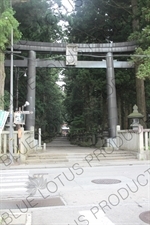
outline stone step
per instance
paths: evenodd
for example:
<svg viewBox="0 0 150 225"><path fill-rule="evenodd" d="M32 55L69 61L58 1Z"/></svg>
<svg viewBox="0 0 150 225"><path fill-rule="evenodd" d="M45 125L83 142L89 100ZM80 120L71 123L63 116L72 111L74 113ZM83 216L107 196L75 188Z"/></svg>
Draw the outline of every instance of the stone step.
<svg viewBox="0 0 150 225"><path fill-rule="evenodd" d="M86 155L82 157L68 157L70 156L62 157L43 157L45 156L39 157L28 157L27 160L34 160L43 159L46 160L44 159L54 160L58 160L56 161L63 160L81 160L85 158L86 157L88 157L88 155ZM120 157L118 158L136 158L136 156L134 155L114 155L110 156L106 155L108 156L98 156L98 158L103 159L116 158ZM93 158L96 158L94 155Z"/></svg>
<svg viewBox="0 0 150 225"><path fill-rule="evenodd" d="M88 166L88 162L84 161L86 160L79 161L81 160L61 160L63 161L57 160L59 161L55 160L55 161L53 160L46 159L42 160L28 160L27 159L26 164L30 165L28 164L51 164L51 166L54 165L54 166L69 165L71 166L72 165L75 163L79 163L79 164L84 166ZM100 163L108 162L117 161L124 161L128 162L133 160L136 161L134 160L138 161L137 160L136 158L127 157L121 158L122 157L119 157L115 158L111 158L107 159L109 158L100 159L98 160L94 159L89 163L93 165L93 164L100 165Z"/></svg>
<svg viewBox="0 0 150 225"><path fill-rule="evenodd" d="M28 156L28 158L54 158L52 159L57 158L67 158L65 157L74 158L79 158L83 157L83 158L90 154L93 155L95 154L94 153L93 152L75 153L71 152L73 153L54 153L44 152L46 153L42 152L44 153L33 153ZM136 156L136 153L127 152L121 151L123 152L117 151L115 152L110 153L100 152L102 153L98 152L95 152L96 156L97 155L104 157L117 156L121 155L119 156Z"/></svg>
<svg viewBox="0 0 150 225"><path fill-rule="evenodd" d="M135 160L137 157L137 153L129 151L119 150L115 150L114 148L110 147L104 147L100 148L92 147L82 147L74 145L71 145L66 137L58 137L51 142L46 145L46 151L38 151L34 152L34 151L29 155L26 162L27 164L36 163L47 163L54 164L56 167L56 164L71 163L79 162L83 164L87 164L86 160L85 162L85 157L88 157L88 155L92 155L93 159L92 161L97 164L98 160L94 154L94 153L97 154L100 161L113 160Z"/></svg>
<svg viewBox="0 0 150 225"><path fill-rule="evenodd" d="M58 162L75 161L85 161L85 157L89 158L88 157L88 153L87 155L79 156L80 155L72 156L68 156L68 155L63 157L61 156L57 157L56 155L56 157L52 156L36 156L32 157L30 155L27 159L28 163L30 161L43 161ZM97 161L99 159L100 160L111 160L118 159L116 160L121 159L135 159L137 158L136 155L126 154L114 154L112 155L104 155L106 156L100 155L99 154L98 159L97 159L93 154L93 162L94 160Z"/></svg>
<svg viewBox="0 0 150 225"><path fill-rule="evenodd" d="M34 155L41 155L39 154L43 155L41 154L48 155L64 155L68 154L73 155L84 154L88 154L96 152L101 152L101 154L115 154L113 153L120 154L134 154L138 153L133 151L119 150L113 150L115 151L108 150L110 151L95 149L90 149L87 151L88 150L83 151L85 150L70 150L70 151L66 149L62 150L56 149L57 150L47 151L35 151L37 152L33 151L33 152L29 154Z"/></svg>

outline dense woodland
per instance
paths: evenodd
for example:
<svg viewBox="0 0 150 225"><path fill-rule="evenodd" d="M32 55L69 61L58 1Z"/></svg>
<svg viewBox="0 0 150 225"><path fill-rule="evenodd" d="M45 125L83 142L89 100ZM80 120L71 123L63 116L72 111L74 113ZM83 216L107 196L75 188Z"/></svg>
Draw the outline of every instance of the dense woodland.
<svg viewBox="0 0 150 225"><path fill-rule="evenodd" d="M14 0L13 9L10 9L9 0L2 0L0 4L0 80L1 78L0 90L1 102L0 107L8 110L9 94L9 69L4 69L4 57L9 58L10 54L4 54L10 42L10 32L12 25L14 30L14 40L27 40L49 42L84 43L100 43L121 42L133 40L137 41L137 48L133 56L125 54L114 57L117 60L132 60L135 64L135 69L115 69L117 97L118 115L118 120L123 130L129 128L129 122L127 117L132 111L133 104L137 104L141 113L145 116L142 123L145 127L149 127L148 116L150 113L150 102L149 98L150 92L150 34L150 0L84 0L78 1L74 0L74 9L70 11L62 4L61 0L30 0L26 1ZM71 135L76 134L95 134L101 130L108 130L107 108L106 69L66 69L62 71L58 69L41 68L37 69L36 104L36 128L41 127L45 136L50 136L59 132L60 126L64 121L68 123ZM19 105L21 106L26 99L27 81L23 76L26 67L19 72L20 77L19 82ZM79 54L78 58L81 60L94 60L98 61L102 60L102 55L95 56L93 55L87 56ZM59 58L65 60L65 56L47 54L38 54L37 58ZM61 72L64 76L64 92L56 83ZM14 67L14 104L15 106L16 74L18 70ZM22 53L21 56L28 57L27 53ZM18 56L13 57L18 58Z"/></svg>

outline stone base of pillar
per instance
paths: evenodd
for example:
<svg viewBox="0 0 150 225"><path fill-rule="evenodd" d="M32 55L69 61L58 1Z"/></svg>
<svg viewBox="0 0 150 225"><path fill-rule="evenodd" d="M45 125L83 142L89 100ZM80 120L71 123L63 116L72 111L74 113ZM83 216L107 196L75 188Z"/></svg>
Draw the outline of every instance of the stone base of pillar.
<svg viewBox="0 0 150 225"><path fill-rule="evenodd" d="M95 146L98 148L105 146L106 142L105 144L105 139L100 137L97 137L97 142Z"/></svg>
<svg viewBox="0 0 150 225"><path fill-rule="evenodd" d="M147 160L150 160L150 150L147 150L145 151Z"/></svg>
<svg viewBox="0 0 150 225"><path fill-rule="evenodd" d="M146 154L146 152L142 152L144 153L138 153L137 155L137 159L140 160L147 160L148 158Z"/></svg>
<svg viewBox="0 0 150 225"><path fill-rule="evenodd" d="M119 150L117 143L117 139L115 138L107 138L107 147L111 147L115 149L113 150Z"/></svg>

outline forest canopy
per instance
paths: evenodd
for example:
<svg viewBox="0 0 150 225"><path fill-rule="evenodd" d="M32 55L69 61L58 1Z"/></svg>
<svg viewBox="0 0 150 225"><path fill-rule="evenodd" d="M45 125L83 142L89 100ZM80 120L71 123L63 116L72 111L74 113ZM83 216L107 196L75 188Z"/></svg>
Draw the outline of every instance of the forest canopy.
<svg viewBox="0 0 150 225"><path fill-rule="evenodd" d="M2 82L0 86L0 91L1 99L4 99L4 92L9 93L9 70L4 71L4 51L10 44L10 34L12 26L14 31L14 42L20 39L25 40L56 43L106 43L123 42L132 40L136 40L137 46L136 51L126 56L115 57L116 60L132 60L135 65L135 69L115 69L116 87L117 92L118 120L122 128L129 128L127 115L132 112L133 105L137 104L140 112L144 115L144 123L147 127L146 120L147 111L150 109L149 94L150 85L149 83L150 69L149 57L150 53L150 40L149 36L150 28L150 2L146 0L85 0L80 1L74 0L72 11L68 11L67 6L64 5L64 1L58 0L43 0L13 1L13 11L8 0L2 0L0 4L0 27L1 31L0 40L0 77ZM106 69L66 69L62 71L57 68L37 68L36 105L36 127L42 126L45 133L57 133L63 121L67 122L70 127L71 133L92 133L94 134L100 130L108 130L108 124L107 96L106 87ZM22 105L25 99L27 81L23 79L19 79L19 104ZM41 59L65 59L65 55L55 55L39 53L36 55ZM65 84L63 90L56 84L61 73L63 73ZM87 57L80 54L78 60L102 60L93 56ZM1 104L1 108L8 106L8 104ZM23 57L28 58L27 54L23 52ZM14 97L15 95L15 81L14 83ZM3 33L4 27L7 28Z"/></svg>

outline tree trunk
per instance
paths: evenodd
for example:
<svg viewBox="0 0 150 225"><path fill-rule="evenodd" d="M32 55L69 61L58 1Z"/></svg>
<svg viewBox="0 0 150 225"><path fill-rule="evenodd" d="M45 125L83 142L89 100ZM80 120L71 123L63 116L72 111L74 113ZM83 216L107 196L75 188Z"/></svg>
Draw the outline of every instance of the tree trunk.
<svg viewBox="0 0 150 225"><path fill-rule="evenodd" d="M131 110L130 112L129 108L130 110L130 106L126 100L124 104L125 104L125 116L124 125L124 129L131 129L130 125L129 127L130 123L129 125L128 115L133 111Z"/></svg>
<svg viewBox="0 0 150 225"><path fill-rule="evenodd" d="M133 17L132 24L133 32L136 31L140 30L139 29L139 20L137 16L138 14L138 0L131 0L132 10Z"/></svg>
<svg viewBox="0 0 150 225"><path fill-rule="evenodd" d="M146 127L146 123L145 123L147 119L146 111L146 107L145 94L145 89L144 80L136 78L136 89L137 101L138 111L142 114L144 115L143 121L140 121L140 122L145 129Z"/></svg>
<svg viewBox="0 0 150 225"><path fill-rule="evenodd" d="M0 109L2 109L3 111L4 107L4 91L5 77L4 61L4 53L0 51Z"/></svg>
<svg viewBox="0 0 150 225"><path fill-rule="evenodd" d="M145 89L144 80L140 79L136 77L136 97L137 103L136 103L138 107L139 112L143 114L144 116L143 122L142 120L141 123L145 128L146 126L146 125L145 121L147 120L146 109L145 93ZM133 20L132 24L133 28L133 32L139 30L139 20L137 19L138 17L137 18L138 12L138 0L131 0L132 10L133 16ZM137 69L137 65L135 69L135 74L136 74L138 67Z"/></svg>

